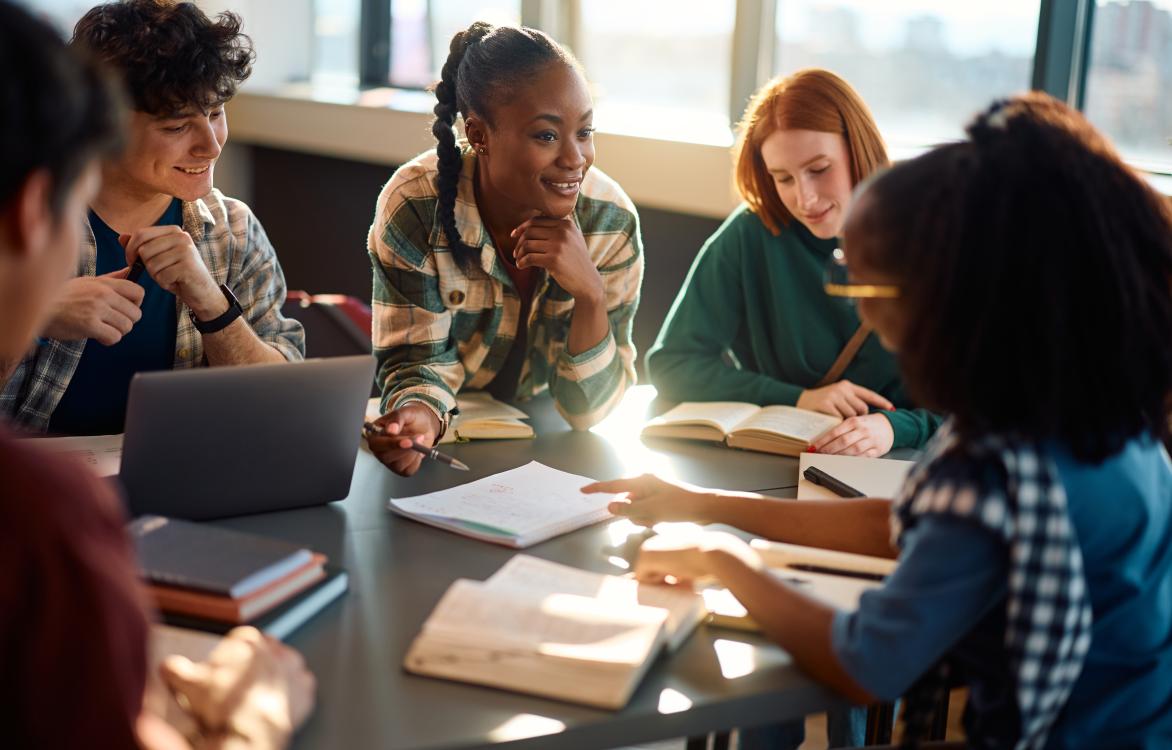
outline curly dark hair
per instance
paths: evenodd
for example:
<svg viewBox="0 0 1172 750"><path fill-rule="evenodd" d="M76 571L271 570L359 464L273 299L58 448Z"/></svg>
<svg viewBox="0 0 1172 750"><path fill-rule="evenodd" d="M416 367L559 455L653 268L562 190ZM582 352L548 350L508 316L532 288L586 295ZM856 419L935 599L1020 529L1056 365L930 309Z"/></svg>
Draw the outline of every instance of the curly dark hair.
<svg viewBox="0 0 1172 750"><path fill-rule="evenodd" d="M241 33L241 17L231 12L220 13L214 23L192 2L172 2L168 0L120 0L96 6L86 13L75 26L72 44L86 48L122 75L136 110L163 117L180 114L194 108L205 112L230 99L249 74L255 57L250 38Z"/></svg>
<svg viewBox="0 0 1172 750"><path fill-rule="evenodd" d="M16 5L0 0L0 206L5 205L34 170L47 169L51 182L50 208L56 213L60 211L66 196L88 162L115 151L122 144L125 103L116 82L93 61L68 49L58 33Z"/></svg>
<svg viewBox="0 0 1172 750"><path fill-rule="evenodd" d="M441 70L441 79L435 86L437 101L432 131L437 140L438 171L437 182L438 201L437 212L441 226L451 248L465 248L455 223L454 209L461 166L461 154L456 142L454 127L457 115L469 116L473 113L492 125L492 107L504 99L509 89L532 72L551 63L557 62L576 68L580 67L573 56L545 33L527 27L495 26L478 20L465 30L456 33L450 43L449 55Z"/></svg>
<svg viewBox="0 0 1172 750"><path fill-rule="evenodd" d="M1077 112L1049 96L1034 92L996 103L968 125L968 141L943 146L880 175L863 191L856 230L864 263L899 279L903 292L900 303L908 323L900 342L899 360L910 392L923 406L954 415L961 434L1012 433L1028 439L1061 441L1081 460L1097 462L1118 451L1126 441L1145 431L1168 441L1168 410L1172 387L1172 212L1167 201L1123 163L1110 143Z"/></svg>

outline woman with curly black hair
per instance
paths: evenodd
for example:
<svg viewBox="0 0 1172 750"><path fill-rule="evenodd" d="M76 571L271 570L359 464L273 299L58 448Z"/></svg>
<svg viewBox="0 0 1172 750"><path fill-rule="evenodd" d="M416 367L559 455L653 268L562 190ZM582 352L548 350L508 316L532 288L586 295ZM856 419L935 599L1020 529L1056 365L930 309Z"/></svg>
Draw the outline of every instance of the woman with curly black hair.
<svg viewBox="0 0 1172 750"><path fill-rule="evenodd" d="M80 266L58 300L38 346L18 367L0 395L0 411L24 430L70 434L105 434L122 432L130 379L136 372L200 366L288 361L304 357L302 325L280 314L286 290L283 272L261 225L246 204L225 196L213 187L214 168L228 135L224 105L251 71L253 52L238 16L225 12L212 21L194 3L157 0L123 0L94 6L76 25L72 43L102 61L123 80L133 107L125 152L104 164L102 188L91 204Z"/></svg>
<svg viewBox="0 0 1172 750"><path fill-rule="evenodd" d="M1130 170L1080 114L1044 94L1033 93L996 104L968 127L969 140L936 149L882 174L862 189L845 224L844 267L831 267L827 290L858 297L860 314L895 352L910 393L928 408L950 415L894 502L868 499L807 503L679 488L652 477L601 483L586 489L630 493L611 510L644 522L691 519L727 523L779 540L901 558L899 566L881 588L863 595L857 612L835 612L767 574L758 555L737 538L715 532L685 543L645 546L636 568L643 579L718 577L805 670L862 704L906 694L910 735L921 733L936 695L951 681L970 686L965 725L970 747L1169 747L1172 729L1172 462L1163 446L1172 381L1172 214L1167 201Z"/></svg>
<svg viewBox="0 0 1172 750"><path fill-rule="evenodd" d="M644 268L636 207L614 181L594 168L593 106L582 72L571 54L539 30L476 23L454 36L436 93L435 148L398 169L380 194L368 242L373 268L373 335L386 436L371 438L372 451L394 471L408 476L417 470L422 456L409 448L412 440L430 445L443 434L461 388L483 389L504 400L525 399L548 388L560 412L575 429L586 429L606 416L636 379L631 331ZM454 124L462 115L467 142L457 141Z"/></svg>

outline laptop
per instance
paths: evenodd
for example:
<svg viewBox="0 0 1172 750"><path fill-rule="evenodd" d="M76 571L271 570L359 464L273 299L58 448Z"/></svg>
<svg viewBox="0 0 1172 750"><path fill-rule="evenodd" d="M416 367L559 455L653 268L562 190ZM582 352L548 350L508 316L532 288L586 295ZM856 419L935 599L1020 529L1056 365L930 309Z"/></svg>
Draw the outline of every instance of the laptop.
<svg viewBox="0 0 1172 750"><path fill-rule="evenodd" d="M185 519L200 520L313 506L345 498L349 490L376 361L369 355L308 360L292 363L205 368L135 374L130 384L120 476L131 514L149 513Z"/></svg>

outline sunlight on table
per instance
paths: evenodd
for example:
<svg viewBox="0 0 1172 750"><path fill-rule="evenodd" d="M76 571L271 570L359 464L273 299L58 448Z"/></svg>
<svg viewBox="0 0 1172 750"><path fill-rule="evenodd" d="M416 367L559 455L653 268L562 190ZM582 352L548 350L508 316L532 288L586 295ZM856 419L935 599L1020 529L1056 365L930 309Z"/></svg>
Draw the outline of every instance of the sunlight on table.
<svg viewBox="0 0 1172 750"><path fill-rule="evenodd" d="M713 644L723 678L730 680L745 676L752 673L756 668L756 648L750 644L722 639L718 639Z"/></svg>
<svg viewBox="0 0 1172 750"><path fill-rule="evenodd" d="M518 714L499 726L491 730L488 735L491 741L510 741L559 733L566 729L566 725L562 722L552 718L531 714Z"/></svg>
<svg viewBox="0 0 1172 750"><path fill-rule="evenodd" d="M694 703L684 694L676 690L669 688L665 688L660 695L658 705L658 712L662 714L676 713L688 710Z"/></svg>
<svg viewBox="0 0 1172 750"><path fill-rule="evenodd" d="M622 462L624 476L635 476L651 472L669 481L679 479L669 456L651 451L640 439L640 432L648 418L648 407L658 394L652 385L640 385L628 389L618 407L603 421L591 428L592 432L602 437L611 445Z"/></svg>

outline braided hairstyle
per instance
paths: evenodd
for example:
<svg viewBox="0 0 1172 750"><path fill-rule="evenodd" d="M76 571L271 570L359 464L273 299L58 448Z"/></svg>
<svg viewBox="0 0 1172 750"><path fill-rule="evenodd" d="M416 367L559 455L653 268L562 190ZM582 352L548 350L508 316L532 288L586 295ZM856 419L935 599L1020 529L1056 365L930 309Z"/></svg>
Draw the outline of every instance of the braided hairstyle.
<svg viewBox="0 0 1172 750"><path fill-rule="evenodd" d="M1097 462L1118 451L1128 439L1143 432L1168 439L1167 407L1172 385L1172 207L1120 160L1112 145L1077 112L1045 94L1034 92L996 103L968 126L969 140L936 149L878 176L860 197L857 230L866 264L898 277L903 291L901 302L907 321L898 356L911 394L925 407L954 415L961 434L1012 433L1026 439L1061 441L1081 460Z"/></svg>
<svg viewBox="0 0 1172 750"><path fill-rule="evenodd" d="M432 131L437 140L438 171L436 182L438 197L438 218L451 249L465 249L455 222L454 210L462 161L454 127L458 113L464 117L475 114L491 126L493 106L505 101L511 88L535 71L551 63L558 62L577 69L578 64L571 54L543 32L526 27L499 26L477 21L466 30L456 33L452 39L448 57L442 68L441 79L435 86L436 101Z"/></svg>

